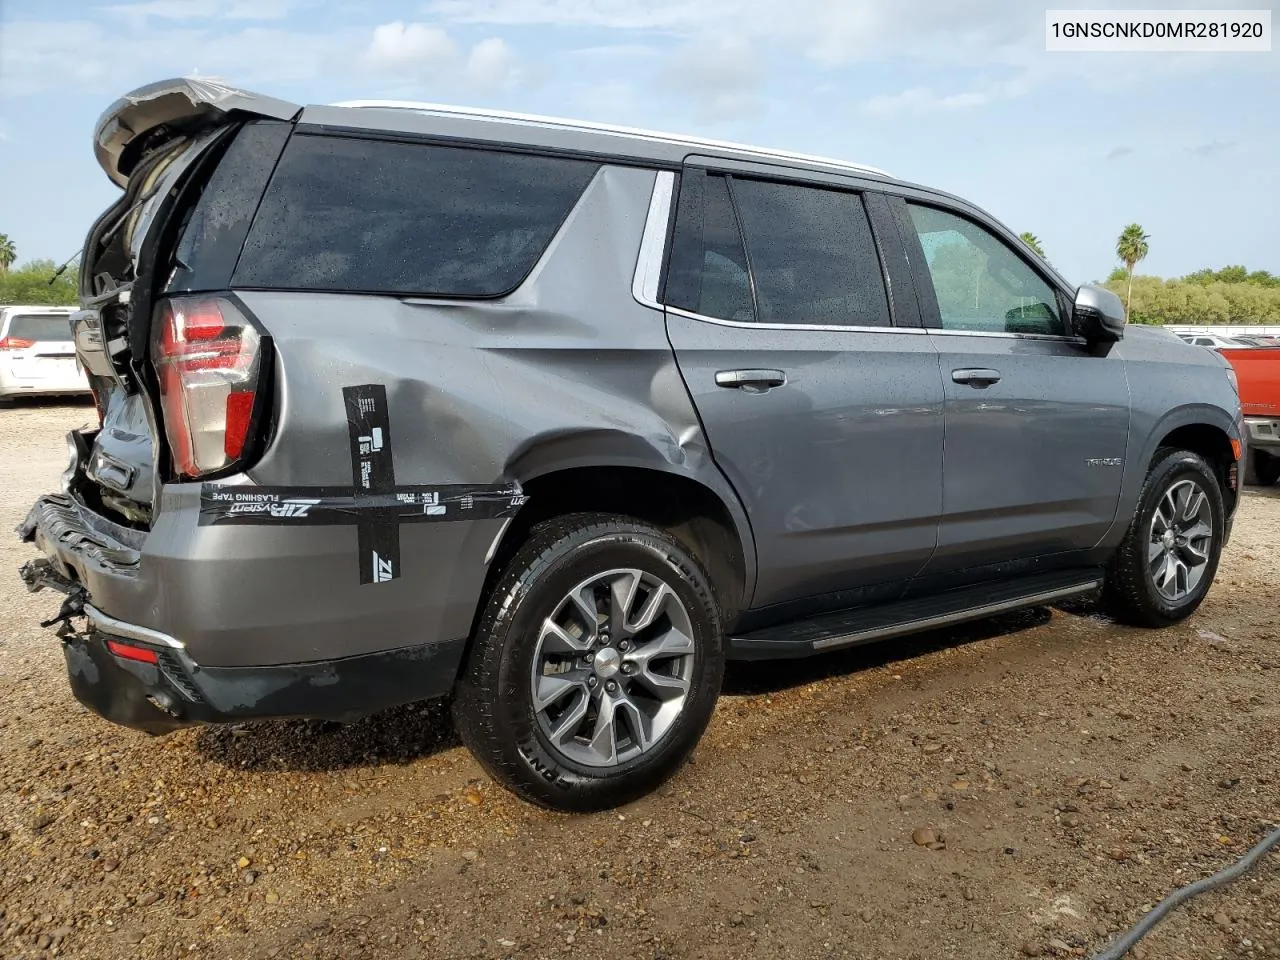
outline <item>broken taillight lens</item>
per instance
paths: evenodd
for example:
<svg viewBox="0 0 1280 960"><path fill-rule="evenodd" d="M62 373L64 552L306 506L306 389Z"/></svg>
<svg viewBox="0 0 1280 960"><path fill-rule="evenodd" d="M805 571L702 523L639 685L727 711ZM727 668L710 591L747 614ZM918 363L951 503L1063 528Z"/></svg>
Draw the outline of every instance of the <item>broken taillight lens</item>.
<svg viewBox="0 0 1280 960"><path fill-rule="evenodd" d="M249 440L260 377L262 339L251 321L228 300L209 298L175 298L162 303L153 339L153 362L158 376L164 425L176 473L185 478L194 478L227 469L241 457Z"/></svg>

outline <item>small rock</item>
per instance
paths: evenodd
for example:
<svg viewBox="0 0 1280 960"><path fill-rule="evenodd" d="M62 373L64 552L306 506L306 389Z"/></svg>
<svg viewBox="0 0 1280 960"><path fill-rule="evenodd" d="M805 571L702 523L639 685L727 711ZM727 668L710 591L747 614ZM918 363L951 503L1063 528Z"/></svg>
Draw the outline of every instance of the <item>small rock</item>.
<svg viewBox="0 0 1280 960"><path fill-rule="evenodd" d="M47 934L43 934L37 938L37 948L41 950L47 950L52 944L52 937Z"/></svg>
<svg viewBox="0 0 1280 960"><path fill-rule="evenodd" d="M114 872L119 866L118 862L114 860L107 860L103 862L102 868L104 872L109 873Z"/></svg>
<svg viewBox="0 0 1280 960"><path fill-rule="evenodd" d="M936 842L938 838L935 831L929 827L921 827L914 830L912 836L912 840L915 845L926 847Z"/></svg>
<svg viewBox="0 0 1280 960"><path fill-rule="evenodd" d="M136 902L139 907L146 907L154 904L161 899L161 894L155 890L141 895Z"/></svg>
<svg viewBox="0 0 1280 960"><path fill-rule="evenodd" d="M55 818L50 814L46 812L42 812L33 817L30 825L32 830L37 833L42 831L47 827L54 822Z"/></svg>
<svg viewBox="0 0 1280 960"><path fill-rule="evenodd" d="M1068 953L1072 950L1071 946L1061 939L1054 938L1049 941L1048 946L1055 951L1063 953Z"/></svg>
<svg viewBox="0 0 1280 960"><path fill-rule="evenodd" d="M268 904L278 904L281 898L277 891L273 890L269 890L265 896L265 902Z"/></svg>
<svg viewBox="0 0 1280 960"><path fill-rule="evenodd" d="M258 876L257 872L253 870L245 870L242 874L242 880L245 885L253 885Z"/></svg>
<svg viewBox="0 0 1280 960"><path fill-rule="evenodd" d="M1181 763L1181 770L1188 773L1194 771L1194 767L1190 764L1186 763Z"/></svg>
<svg viewBox="0 0 1280 960"><path fill-rule="evenodd" d="M1043 955L1044 951L1043 947L1038 943L1031 941L1027 941L1022 945L1021 950L1022 954L1027 957L1039 957Z"/></svg>
<svg viewBox="0 0 1280 960"><path fill-rule="evenodd" d="M939 752L943 749L942 745L937 743L927 743L922 749L925 754L935 754Z"/></svg>
<svg viewBox="0 0 1280 960"><path fill-rule="evenodd" d="M249 857L241 856L237 862L238 867L243 870L251 866L252 862Z"/></svg>
<svg viewBox="0 0 1280 960"><path fill-rule="evenodd" d="M1240 782L1240 778L1226 778L1218 782L1217 786L1224 790L1230 790L1235 788Z"/></svg>
<svg viewBox="0 0 1280 960"><path fill-rule="evenodd" d="M875 917L875 912L869 908L864 908L859 911L859 918L865 923L870 923L874 921Z"/></svg>
<svg viewBox="0 0 1280 960"><path fill-rule="evenodd" d="M1225 912L1218 911L1213 918L1213 922L1219 927L1223 929L1229 929L1231 925L1231 921Z"/></svg>
<svg viewBox="0 0 1280 960"><path fill-rule="evenodd" d="M975 898L975 893L971 888L965 887L962 891L962 896L965 901L973 901Z"/></svg>
<svg viewBox="0 0 1280 960"><path fill-rule="evenodd" d="M462 858L469 863L474 862L478 859L479 853L475 850L467 850L462 853Z"/></svg>

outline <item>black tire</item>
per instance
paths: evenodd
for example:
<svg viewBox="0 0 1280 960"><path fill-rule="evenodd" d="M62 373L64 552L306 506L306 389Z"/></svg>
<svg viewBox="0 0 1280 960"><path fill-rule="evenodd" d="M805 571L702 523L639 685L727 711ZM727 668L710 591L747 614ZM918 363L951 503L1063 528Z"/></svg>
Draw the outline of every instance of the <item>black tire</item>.
<svg viewBox="0 0 1280 960"><path fill-rule="evenodd" d="M724 649L720 615L709 580L698 563L678 541L662 530L623 516L584 513L562 516L537 525L507 566L489 600L459 676L453 703L453 718L462 740L494 779L521 797L546 807L569 811L594 811L627 803L655 789L680 767L697 743L712 715L723 677ZM539 721L533 694L535 646L545 618L552 617L571 590L587 579L621 568L638 570L669 586L687 613L694 650L682 709L665 733L641 754L612 766L588 766L573 760L552 744Z"/></svg>
<svg viewBox="0 0 1280 960"><path fill-rule="evenodd" d="M1212 583L1218 566L1225 526L1225 514L1219 478L1202 457L1191 451L1163 448L1157 452L1140 495L1137 510L1121 544L1109 564L1103 594L1103 606L1116 620L1136 626L1163 627L1185 620L1198 608ZM1157 587L1148 561L1148 547L1152 542L1152 520L1167 492L1187 478L1196 481L1205 494L1211 516L1212 539L1204 569L1197 584L1182 597L1170 601Z"/></svg>
<svg viewBox="0 0 1280 960"><path fill-rule="evenodd" d="M1273 486L1280 482L1280 455L1273 454L1262 450L1257 450L1252 453L1253 467L1253 473L1257 484L1264 486Z"/></svg>

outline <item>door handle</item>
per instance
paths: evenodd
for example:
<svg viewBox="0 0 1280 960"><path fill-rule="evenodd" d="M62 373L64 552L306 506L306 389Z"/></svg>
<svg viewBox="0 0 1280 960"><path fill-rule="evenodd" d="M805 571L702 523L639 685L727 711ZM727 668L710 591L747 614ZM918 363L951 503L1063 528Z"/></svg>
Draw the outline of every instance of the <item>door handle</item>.
<svg viewBox="0 0 1280 960"><path fill-rule="evenodd" d="M750 392L760 392L784 385L786 378L784 371L772 369L742 369L716 371L715 381L718 386L727 388L744 389Z"/></svg>
<svg viewBox="0 0 1280 960"><path fill-rule="evenodd" d="M998 370L983 368L964 368L953 370L952 375L952 380L957 383L969 385L976 388L985 388L1000 381L1002 376Z"/></svg>

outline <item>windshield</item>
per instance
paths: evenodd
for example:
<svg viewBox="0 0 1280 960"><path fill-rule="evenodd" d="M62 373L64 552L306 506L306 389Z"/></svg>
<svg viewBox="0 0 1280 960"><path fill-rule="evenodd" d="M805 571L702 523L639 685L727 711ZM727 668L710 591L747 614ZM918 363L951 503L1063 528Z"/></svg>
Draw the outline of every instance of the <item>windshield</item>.
<svg viewBox="0 0 1280 960"><path fill-rule="evenodd" d="M10 338L43 342L54 341L69 342L71 339L69 314L47 314L45 315L17 315L12 317L7 334Z"/></svg>

